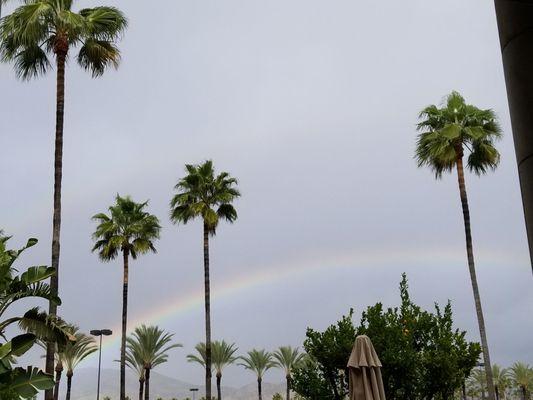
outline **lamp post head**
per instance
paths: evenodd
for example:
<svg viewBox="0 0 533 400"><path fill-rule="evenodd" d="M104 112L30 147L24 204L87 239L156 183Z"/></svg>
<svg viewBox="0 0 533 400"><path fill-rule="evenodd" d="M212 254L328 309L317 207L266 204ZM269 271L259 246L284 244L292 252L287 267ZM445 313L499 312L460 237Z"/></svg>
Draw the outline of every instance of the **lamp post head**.
<svg viewBox="0 0 533 400"><path fill-rule="evenodd" d="M91 330L90 333L91 335L96 336L108 336L112 334L112 331L109 329L103 329L101 330Z"/></svg>

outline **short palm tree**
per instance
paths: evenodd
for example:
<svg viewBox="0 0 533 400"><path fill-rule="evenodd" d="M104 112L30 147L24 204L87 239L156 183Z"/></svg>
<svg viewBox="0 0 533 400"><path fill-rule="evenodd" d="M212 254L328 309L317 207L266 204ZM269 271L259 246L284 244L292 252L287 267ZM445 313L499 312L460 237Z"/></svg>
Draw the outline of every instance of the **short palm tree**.
<svg viewBox="0 0 533 400"><path fill-rule="evenodd" d="M78 331L78 327L72 325L71 331L77 341L69 342L60 350L59 358L66 369L67 385L66 400L70 400L71 395L72 381L75 368L87 357L98 350L94 340L92 337Z"/></svg>
<svg viewBox="0 0 533 400"><path fill-rule="evenodd" d="M150 376L151 370L157 366L167 362L168 358L168 351L174 348L183 346L177 343L171 344L173 334L167 333L157 326L150 326L142 325L136 328L131 336L127 338L127 342L128 354L133 355L143 362L144 370L144 399L149 400L150 396Z"/></svg>
<svg viewBox="0 0 533 400"><path fill-rule="evenodd" d="M106 262L114 259L121 253L123 260L123 288L122 321L122 332L120 366L120 399L125 400L125 376L126 354L127 318L128 293L129 258L137 259L138 255L150 252L156 252L154 241L159 238L161 228L157 217L145 211L148 202L136 203L129 196L123 197L117 195L115 204L109 207L110 216L103 213L97 214L92 218L98 225L93 235L95 242L92 252L97 251L101 260Z"/></svg>
<svg viewBox="0 0 533 400"><path fill-rule="evenodd" d="M292 375L292 370L300 364L305 356L303 353L299 353L299 349L288 346L282 346L272 353L275 365L279 368L284 370L286 378L286 400L290 400L290 395Z"/></svg>
<svg viewBox="0 0 533 400"><path fill-rule="evenodd" d="M465 149L469 153L465 166L471 171L479 175L496 168L500 159L500 154L494 145L495 141L501 137L501 130L497 122L495 114L491 109L483 110L466 103L463 97L457 92L453 92L447 97L446 102L442 108L432 105L425 108L420 114L421 121L418 125L419 133L416 148L416 157L419 167L426 166L433 170L437 178L441 177L443 173L457 170L458 183L464 220L468 264L476 309L488 387L489 400L495 400L494 386L486 331L475 267L472 241L470 217L464 173L464 163Z"/></svg>
<svg viewBox="0 0 533 400"><path fill-rule="evenodd" d="M212 364L214 367L216 372L217 392L217 399L222 400L221 386L222 372L225 367L234 363L238 358L234 356L238 349L235 344L236 343L228 344L224 340L220 341L212 341ZM206 347L204 342L196 344L195 348L198 354L191 354L187 355L187 360L191 362L195 362L201 365L205 368L206 352Z"/></svg>
<svg viewBox="0 0 533 400"><path fill-rule="evenodd" d="M528 400L530 391L533 390L533 368L526 364L521 362L516 362L510 369L510 377L513 384L516 388L520 394L523 400Z"/></svg>
<svg viewBox="0 0 533 400"><path fill-rule="evenodd" d="M142 359L142 355L136 347L130 347L127 342L126 349L126 365L136 373L138 377L139 383L138 400L143 400L145 377L144 359Z"/></svg>
<svg viewBox="0 0 533 400"><path fill-rule="evenodd" d="M243 361L239 364L243 366L247 369L253 371L256 375L257 379L258 391L258 400L262 400L262 383L263 377L266 371L276 366L276 365L272 357L272 354L264 350L259 350L253 349L247 353L247 356L242 356L239 358Z"/></svg>
<svg viewBox="0 0 533 400"><path fill-rule="evenodd" d="M509 386L510 382L509 375L509 370L506 368L502 368L497 364L493 364L492 368L493 372L493 376L495 388L495 394L497 400L504 400L505 398L506 390Z"/></svg>
<svg viewBox="0 0 533 400"><path fill-rule="evenodd" d="M479 369L474 369L469 379L469 384L472 388L477 396L483 400L485 400L487 391L486 375L483 370Z"/></svg>
<svg viewBox="0 0 533 400"><path fill-rule="evenodd" d="M221 219L233 223L237 218L237 212L231 203L241 195L236 187L237 180L224 171L216 176L212 161L208 160L198 165L186 165L187 175L178 182L175 187L177 193L173 197L170 204L171 208L170 217L173 223L186 223L199 217L203 222L204 279L205 303L206 355L205 375L206 398L211 400L211 380L212 360L211 337L210 299L209 254L209 236L216 234L216 229Z"/></svg>
<svg viewBox="0 0 533 400"><path fill-rule="evenodd" d="M11 14L0 20L0 57L2 61L14 63L15 71L19 78L26 80L43 75L52 68L51 58L56 66L56 111L53 214L52 253L51 266L56 269L56 274L51 277L51 287L54 294L58 295L60 244L62 166L63 150L63 129L65 97L65 68L67 59L74 50L78 50L77 61L80 66L91 73L93 77L101 76L109 66L117 67L120 59L120 53L115 44L127 27L127 20L121 11L113 7L104 7L86 8L76 12L72 10L73 0L27 0ZM50 343L47 349L46 369L50 374L53 370L54 356L54 346ZM57 315L57 305L49 302L49 315ZM46 400L53 398L51 392L47 391Z"/></svg>

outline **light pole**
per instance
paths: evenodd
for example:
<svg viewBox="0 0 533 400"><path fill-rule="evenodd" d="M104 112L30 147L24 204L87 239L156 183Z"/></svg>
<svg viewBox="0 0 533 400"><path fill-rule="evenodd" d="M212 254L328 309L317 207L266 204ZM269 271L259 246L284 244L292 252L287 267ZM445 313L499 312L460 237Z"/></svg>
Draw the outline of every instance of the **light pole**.
<svg viewBox="0 0 533 400"><path fill-rule="evenodd" d="M99 353L98 374L97 391L97 395L96 399L99 400L100 384L101 359L102 349L102 337L104 336L108 336L112 334L112 331L108 329L104 329L100 330L91 330L90 333L91 335L99 337Z"/></svg>
<svg viewBox="0 0 533 400"><path fill-rule="evenodd" d="M199 389L197 388L190 388L191 389L189 389L191 393L192 391L193 400L195 400L195 395L197 391L198 393Z"/></svg>

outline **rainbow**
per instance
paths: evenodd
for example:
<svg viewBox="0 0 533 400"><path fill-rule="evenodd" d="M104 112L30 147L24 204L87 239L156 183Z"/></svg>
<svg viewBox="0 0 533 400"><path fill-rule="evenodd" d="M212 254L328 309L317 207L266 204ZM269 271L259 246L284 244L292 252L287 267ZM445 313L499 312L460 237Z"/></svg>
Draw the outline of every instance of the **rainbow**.
<svg viewBox="0 0 533 400"><path fill-rule="evenodd" d="M246 268L243 274L212 285L212 298L214 302L242 295L259 287L263 287L292 279L304 275L308 278L313 275L317 275L335 270L351 269L363 265L367 267L382 268L392 263L396 264L418 266L434 266L466 264L463 248L451 250L442 247L438 249L418 249L414 251L407 249L378 249L374 251L358 252L347 252L343 254L312 254L280 263L259 266L251 270ZM167 299L159 306L142 315L127 321L130 328L143 324L157 324L167 320L173 320L183 317L192 312L200 312L204 301L204 293L202 289L179 295L174 298ZM490 265L504 261L508 262L517 256L498 253L485 250L478 253L485 260L490 260ZM120 343L120 333L105 341L102 348L118 347ZM113 332L120 332L120 326L116 326ZM515 262L522 263L522 259Z"/></svg>

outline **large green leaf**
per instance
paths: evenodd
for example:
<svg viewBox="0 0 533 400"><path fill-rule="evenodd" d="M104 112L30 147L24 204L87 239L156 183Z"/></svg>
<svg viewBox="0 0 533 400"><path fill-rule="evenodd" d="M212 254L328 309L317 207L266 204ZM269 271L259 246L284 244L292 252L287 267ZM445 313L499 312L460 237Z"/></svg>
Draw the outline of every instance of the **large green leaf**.
<svg viewBox="0 0 533 400"><path fill-rule="evenodd" d="M36 335L29 333L25 333L27 334L22 334L15 337L11 340L12 345L11 354L18 357L23 355L25 353L33 346L36 340Z"/></svg>
<svg viewBox="0 0 533 400"><path fill-rule="evenodd" d="M36 340L36 335L29 333L25 333L27 334L22 334L15 337L6 343L0 346L0 359L2 360L12 356L21 356L27 352L34 344Z"/></svg>
<svg viewBox="0 0 533 400"><path fill-rule="evenodd" d="M0 383L6 385L12 391L16 393L23 398L27 399L35 396L40 391L50 389L54 387L54 380L52 375L47 374L35 367L28 367L27 369L21 368L16 368L10 373L0 375Z"/></svg>
<svg viewBox="0 0 533 400"><path fill-rule="evenodd" d="M46 279L55 274L55 268L51 267L43 266L34 266L27 269L27 271L22 274L20 278L24 283L29 284L39 282Z"/></svg>

